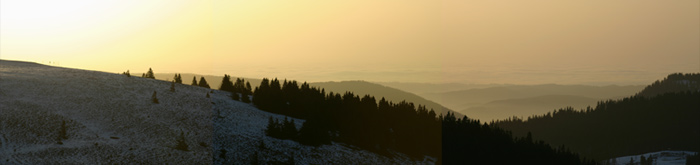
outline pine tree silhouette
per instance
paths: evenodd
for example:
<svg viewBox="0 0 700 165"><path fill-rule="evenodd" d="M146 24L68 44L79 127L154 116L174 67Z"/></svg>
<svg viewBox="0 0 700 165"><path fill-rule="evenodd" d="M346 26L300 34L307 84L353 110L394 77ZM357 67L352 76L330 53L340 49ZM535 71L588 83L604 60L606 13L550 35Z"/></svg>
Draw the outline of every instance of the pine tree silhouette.
<svg viewBox="0 0 700 165"><path fill-rule="evenodd" d="M182 84L180 83L182 83L182 79L180 75L181 74L175 74L174 77L173 82L178 83Z"/></svg>
<svg viewBox="0 0 700 165"><path fill-rule="evenodd" d="M175 147L173 148L184 151L189 151L188 146L185 139L184 132L180 131L181 133L176 140L177 143Z"/></svg>
<svg viewBox="0 0 700 165"><path fill-rule="evenodd" d="M158 104L159 102L158 98L157 97L155 89L152 96L152 102Z"/></svg>
<svg viewBox="0 0 700 165"><path fill-rule="evenodd" d="M201 77L199 82L198 86L206 88L210 88L210 87L205 78L203 77Z"/></svg>
<svg viewBox="0 0 700 165"><path fill-rule="evenodd" d="M150 67L148 71L144 76L144 78L148 78L155 79L154 73Z"/></svg>
<svg viewBox="0 0 700 165"><path fill-rule="evenodd" d="M67 129L65 120L63 120L61 124L61 127L60 127L57 139L57 144L61 144L61 145L63 144L62 140L67 139L68 139L67 134Z"/></svg>
<svg viewBox="0 0 700 165"><path fill-rule="evenodd" d="M222 80L221 86L220 86L219 90L231 92L234 92L234 86L232 81L231 83L230 76L225 74Z"/></svg>

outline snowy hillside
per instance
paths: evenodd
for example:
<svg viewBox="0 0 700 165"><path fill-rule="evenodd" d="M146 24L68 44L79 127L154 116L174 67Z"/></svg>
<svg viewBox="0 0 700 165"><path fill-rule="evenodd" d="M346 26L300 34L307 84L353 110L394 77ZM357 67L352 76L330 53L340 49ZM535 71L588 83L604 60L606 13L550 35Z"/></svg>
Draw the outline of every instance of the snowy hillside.
<svg viewBox="0 0 700 165"><path fill-rule="evenodd" d="M238 163L247 164L257 159L261 163L278 163L292 160L299 164L326 164L330 163L351 164L395 164L432 163L428 161L415 162L400 153L391 158L379 155L339 143L317 147L304 146L290 140L281 140L265 136L263 131L270 116L284 120L284 116L264 112L249 104L231 100L229 93L176 83L174 92L170 91L171 82L134 77L110 73L47 66L33 63L0 60L0 164L44 164L48 163L69 164L122 163L147 164L201 164ZM188 151L174 149L181 134L184 136ZM155 90L160 104L153 103L151 97ZM65 138L60 138L62 127L65 127ZM298 129L304 120L295 119ZM207 98L207 92L211 97Z"/></svg>
<svg viewBox="0 0 700 165"><path fill-rule="evenodd" d="M644 154L629 156L620 157L608 160L606 161L611 163L609 164L617 165L628 164L631 159L634 163L639 164L641 160L641 156L643 156L647 159L652 157L653 161L652 164L661 165L686 165L686 156L697 154L697 152L685 151L660 151L658 152L646 153Z"/></svg>

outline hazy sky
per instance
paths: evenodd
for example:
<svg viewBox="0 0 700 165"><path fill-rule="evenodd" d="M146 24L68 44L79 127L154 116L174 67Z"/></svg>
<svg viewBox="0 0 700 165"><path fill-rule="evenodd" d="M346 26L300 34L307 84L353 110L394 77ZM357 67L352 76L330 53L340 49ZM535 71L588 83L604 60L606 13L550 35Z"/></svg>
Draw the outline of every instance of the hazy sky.
<svg viewBox="0 0 700 165"><path fill-rule="evenodd" d="M287 1L246 0L182 1L162 0L38 1L28 0L4 1L0 2L0 58L4 59L43 62L54 61L63 66L111 72L145 72L150 66L157 72L173 72L252 77L276 77L309 81L352 80L419 82L503 83L520 84L553 83L564 84L648 84L673 72L700 72L700 0L501 0L495 1L473 0L415 0Z"/></svg>

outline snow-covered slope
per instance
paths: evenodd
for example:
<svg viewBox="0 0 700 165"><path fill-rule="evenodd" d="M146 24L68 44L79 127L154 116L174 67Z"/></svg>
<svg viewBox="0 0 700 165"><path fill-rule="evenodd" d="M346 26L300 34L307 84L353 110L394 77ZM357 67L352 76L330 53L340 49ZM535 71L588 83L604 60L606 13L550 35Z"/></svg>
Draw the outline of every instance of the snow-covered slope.
<svg viewBox="0 0 700 165"><path fill-rule="evenodd" d="M263 131L269 117L284 119L284 116L264 112L249 104L231 100L228 93L220 91L180 84L176 84L174 92L170 91L170 82L121 75L117 74L47 66L33 63L0 60L0 164L77 164L113 163L156 164L197 164L226 163L249 164L257 153L257 161L264 163L287 162L290 158L299 164L327 164L331 162L345 164L407 164L432 162L414 162L401 154L391 157L386 157L339 143L317 147L304 146L290 140L281 140L265 136ZM178 138L182 133L190 151L175 150ZM63 121L65 121L67 139L58 140ZM156 91L160 104L152 103L151 96ZM304 120L295 119L298 129ZM221 150L227 151L222 160ZM207 92L211 97L207 98Z"/></svg>
<svg viewBox="0 0 700 165"><path fill-rule="evenodd" d="M652 164L661 165L686 165L686 156L697 154L697 152L685 151L660 151L658 152L654 152L637 155L627 156L615 158L606 161L611 163L609 164L618 165L629 164L630 160L637 164L639 164L641 160L641 156L643 156L647 159L650 158L654 159Z"/></svg>

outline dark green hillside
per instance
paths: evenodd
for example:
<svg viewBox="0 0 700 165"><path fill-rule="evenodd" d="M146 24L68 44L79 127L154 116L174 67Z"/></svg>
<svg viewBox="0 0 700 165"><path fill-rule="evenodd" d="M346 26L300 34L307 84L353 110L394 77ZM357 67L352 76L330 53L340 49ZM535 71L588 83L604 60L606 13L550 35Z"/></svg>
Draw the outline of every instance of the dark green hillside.
<svg viewBox="0 0 700 165"><path fill-rule="evenodd" d="M660 81L657 81L643 89L638 95L646 97L651 97L662 94L670 92L693 91L700 92L700 73L691 73L689 74L675 73L669 75L664 79Z"/></svg>
<svg viewBox="0 0 700 165"><path fill-rule="evenodd" d="M641 96L635 96L618 100L601 102L594 108L575 110L571 108L564 108L551 113L529 117L527 121L516 118L491 123L512 132L517 136L525 136L527 132L532 132L535 139L540 139L546 141L555 146L565 145L584 156L592 157L599 160L626 155L631 155L669 149L680 150L700 151L700 118L700 92L693 92L688 91L677 93L668 93L649 98Z"/></svg>
<svg viewBox="0 0 700 165"><path fill-rule="evenodd" d="M438 164L571 164L593 163L581 158L564 147L554 148L541 141L535 141L530 136L526 138L513 138L509 132L483 124L477 120L469 119L465 117L457 118L453 113L449 113L445 116L439 115L423 106L404 101L396 103L366 95L361 97L350 92L342 94L330 92L326 93L324 89L313 87L306 83L300 84L295 81L284 81L263 79L259 87L255 89L253 104L266 111L290 116L307 120L298 131L292 127L284 134L287 121L280 122L270 119L267 132L270 137L296 140L303 144L318 146L328 144L332 141L355 145L361 148L378 153L389 154L393 151L398 151L419 159L426 155L438 158Z"/></svg>

